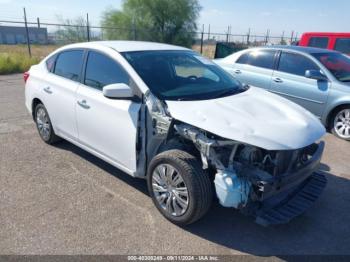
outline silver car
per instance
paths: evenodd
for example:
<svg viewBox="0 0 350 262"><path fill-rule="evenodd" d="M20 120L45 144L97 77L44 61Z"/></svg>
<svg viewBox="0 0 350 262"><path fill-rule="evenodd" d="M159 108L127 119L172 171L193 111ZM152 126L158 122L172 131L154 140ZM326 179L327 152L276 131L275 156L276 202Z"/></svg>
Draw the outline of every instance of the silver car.
<svg viewBox="0 0 350 262"><path fill-rule="evenodd" d="M350 57L337 52L323 49L292 46L275 46L271 47L254 48L241 51L222 59L215 60L215 62L221 66L243 83L263 88L267 90L285 97L302 106L320 118L322 122L332 133L341 138L346 140L350 140Z"/></svg>

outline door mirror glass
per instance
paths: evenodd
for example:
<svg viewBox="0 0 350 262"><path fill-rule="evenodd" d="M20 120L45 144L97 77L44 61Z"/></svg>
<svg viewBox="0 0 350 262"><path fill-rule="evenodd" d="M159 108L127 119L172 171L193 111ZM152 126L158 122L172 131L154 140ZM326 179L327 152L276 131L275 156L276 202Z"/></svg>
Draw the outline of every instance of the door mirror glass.
<svg viewBox="0 0 350 262"><path fill-rule="evenodd" d="M313 79L321 81L326 81L328 80L326 76L319 70L306 70L305 75L306 79L307 78Z"/></svg>
<svg viewBox="0 0 350 262"><path fill-rule="evenodd" d="M105 97L112 98L131 98L134 96L132 91L130 87L127 85L123 83L117 83L113 84L107 85L103 87L103 94Z"/></svg>

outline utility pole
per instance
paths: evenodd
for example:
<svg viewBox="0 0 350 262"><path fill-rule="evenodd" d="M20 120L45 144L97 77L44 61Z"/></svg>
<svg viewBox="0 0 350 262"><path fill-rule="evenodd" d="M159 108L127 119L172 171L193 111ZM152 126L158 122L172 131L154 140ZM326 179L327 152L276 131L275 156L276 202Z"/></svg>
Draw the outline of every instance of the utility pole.
<svg viewBox="0 0 350 262"><path fill-rule="evenodd" d="M229 42L228 40L229 44L231 41L232 29L232 25L230 25L229 28Z"/></svg>
<svg viewBox="0 0 350 262"><path fill-rule="evenodd" d="M249 27L247 37L247 45L249 45L250 41L250 33L251 29Z"/></svg>
<svg viewBox="0 0 350 262"><path fill-rule="evenodd" d="M265 45L267 45L269 38L270 31L271 30L267 29L265 43Z"/></svg>
<svg viewBox="0 0 350 262"><path fill-rule="evenodd" d="M208 26L208 40L210 40L210 23Z"/></svg>
<svg viewBox="0 0 350 262"><path fill-rule="evenodd" d="M29 35L29 31L27 23L26 11L24 7L23 9L24 13L24 18L26 33L27 42L28 52L30 57L32 56L31 52L30 41Z"/></svg>
<svg viewBox="0 0 350 262"><path fill-rule="evenodd" d="M293 42L294 32L293 30L291 33L290 43L292 43Z"/></svg>
<svg viewBox="0 0 350 262"><path fill-rule="evenodd" d="M87 40L89 43L90 39L90 34L89 21L89 17L87 12L86 16L87 26Z"/></svg>
<svg viewBox="0 0 350 262"><path fill-rule="evenodd" d="M40 27L40 20L38 16L37 18L37 23L39 29Z"/></svg>
<svg viewBox="0 0 350 262"><path fill-rule="evenodd" d="M202 26L201 38L200 53L202 54L203 53L203 49L204 35L204 23Z"/></svg>
<svg viewBox="0 0 350 262"><path fill-rule="evenodd" d="M228 26L226 38L226 41L228 44L229 40L229 36L230 26Z"/></svg>

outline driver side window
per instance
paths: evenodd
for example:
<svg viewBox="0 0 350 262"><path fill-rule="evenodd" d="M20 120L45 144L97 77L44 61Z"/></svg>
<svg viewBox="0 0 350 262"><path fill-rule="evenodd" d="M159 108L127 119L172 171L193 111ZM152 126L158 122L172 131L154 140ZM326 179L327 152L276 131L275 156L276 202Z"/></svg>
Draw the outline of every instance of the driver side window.
<svg viewBox="0 0 350 262"><path fill-rule="evenodd" d="M280 58L278 69L278 71L300 76L305 76L305 72L308 70L320 70L320 69L313 61L306 57L302 55L284 52L282 52Z"/></svg>
<svg viewBox="0 0 350 262"><path fill-rule="evenodd" d="M102 90L104 86L111 84L118 83L124 83L129 85L130 79L128 75L121 66L110 58L98 52L90 51L88 56L85 74L84 84L93 88L100 90Z"/></svg>

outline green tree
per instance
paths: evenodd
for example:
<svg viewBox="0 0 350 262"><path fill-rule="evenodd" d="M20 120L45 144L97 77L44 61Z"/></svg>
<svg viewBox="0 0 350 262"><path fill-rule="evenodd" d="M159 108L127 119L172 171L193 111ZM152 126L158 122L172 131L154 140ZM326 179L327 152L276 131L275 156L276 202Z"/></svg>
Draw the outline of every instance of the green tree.
<svg viewBox="0 0 350 262"><path fill-rule="evenodd" d="M56 42L64 43L68 43L79 42L87 41L87 27L86 20L82 17L78 17L72 20L73 19L65 19L61 16L57 16L57 19L61 25L62 24L64 25L59 26L55 33L56 38Z"/></svg>
<svg viewBox="0 0 350 262"><path fill-rule="evenodd" d="M287 45L287 41L285 39L281 39L280 43L278 44L283 45Z"/></svg>
<svg viewBox="0 0 350 262"><path fill-rule="evenodd" d="M107 39L132 39L154 41L177 44L187 46L191 45L195 36L197 28L196 21L199 16L199 12L201 8L197 0L124 0L121 10L107 10L103 15L102 20L102 24L105 28L104 35Z"/></svg>

